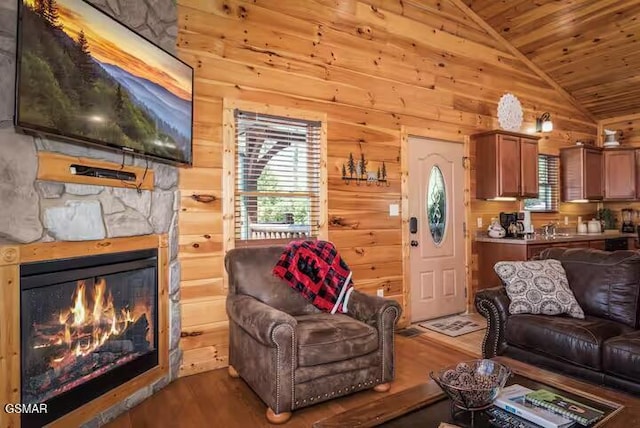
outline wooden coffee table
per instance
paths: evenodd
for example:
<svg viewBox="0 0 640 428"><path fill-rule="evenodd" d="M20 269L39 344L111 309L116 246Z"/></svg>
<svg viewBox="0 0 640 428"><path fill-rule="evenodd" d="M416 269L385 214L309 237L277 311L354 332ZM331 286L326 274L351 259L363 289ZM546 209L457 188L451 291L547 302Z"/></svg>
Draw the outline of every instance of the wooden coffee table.
<svg viewBox="0 0 640 428"><path fill-rule="evenodd" d="M443 415L444 422L450 413L450 406L443 403L444 393L433 381L429 381L360 406L335 415L317 422L312 427L317 428L358 427L374 427L390 421L390 425L404 425L399 421L406 421L408 426L422 422L421 418L432 420L434 415L430 409ZM494 359L509 366L515 374L584 398L611 408L611 413L594 426L628 428L640 426L640 398L629 395L544 370L512 359L498 357Z"/></svg>

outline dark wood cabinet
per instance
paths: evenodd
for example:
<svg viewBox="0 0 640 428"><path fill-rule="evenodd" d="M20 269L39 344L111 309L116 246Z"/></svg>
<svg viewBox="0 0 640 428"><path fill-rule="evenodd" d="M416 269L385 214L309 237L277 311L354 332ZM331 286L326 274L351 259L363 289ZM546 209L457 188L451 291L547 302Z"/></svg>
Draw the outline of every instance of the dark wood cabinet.
<svg viewBox="0 0 640 428"><path fill-rule="evenodd" d="M602 200L604 196L603 157L602 149L594 147L575 146L560 149L561 198L564 202L591 200Z"/></svg>
<svg viewBox="0 0 640 428"><path fill-rule="evenodd" d="M604 152L604 200L634 200L636 197L636 149L606 149Z"/></svg>
<svg viewBox="0 0 640 428"><path fill-rule="evenodd" d="M520 155L521 187L520 196L534 198L538 197L539 191L538 155L538 140L534 139L522 138L520 140Z"/></svg>
<svg viewBox="0 0 640 428"><path fill-rule="evenodd" d="M519 261L530 260L546 249L553 247L576 248L591 248L605 250L605 239L596 239L588 240L556 242L552 241L546 242L519 243L499 242L490 242L476 241L475 244L478 257L478 289L488 288L500 285L500 281L493 269L496 262L503 261ZM635 242L635 238L628 238L629 244L629 248L634 248Z"/></svg>
<svg viewBox="0 0 640 428"><path fill-rule="evenodd" d="M538 197L538 140L533 136L503 131L494 131L472 136L472 140L476 143L476 197L480 199L492 199L498 197Z"/></svg>

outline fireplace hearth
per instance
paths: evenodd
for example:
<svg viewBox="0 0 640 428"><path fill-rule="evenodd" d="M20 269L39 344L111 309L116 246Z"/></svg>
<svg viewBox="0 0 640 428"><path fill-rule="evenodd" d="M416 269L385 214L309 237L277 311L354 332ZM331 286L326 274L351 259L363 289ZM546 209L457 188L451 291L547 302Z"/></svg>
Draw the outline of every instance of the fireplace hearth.
<svg viewBox="0 0 640 428"><path fill-rule="evenodd" d="M24 264L20 268L21 404L47 403L48 414L22 414L21 427L41 426L58 418L158 365L158 249L136 251Z"/></svg>

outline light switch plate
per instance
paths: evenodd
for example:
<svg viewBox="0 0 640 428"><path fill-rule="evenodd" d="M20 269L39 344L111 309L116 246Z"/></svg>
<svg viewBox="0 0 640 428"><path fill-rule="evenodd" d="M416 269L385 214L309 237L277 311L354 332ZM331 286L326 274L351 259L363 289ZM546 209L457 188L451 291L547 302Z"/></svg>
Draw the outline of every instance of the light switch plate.
<svg viewBox="0 0 640 428"><path fill-rule="evenodd" d="M478 228L482 228L483 226L483 222L482 217L477 217L477 226Z"/></svg>
<svg viewBox="0 0 640 428"><path fill-rule="evenodd" d="M389 215L392 216L399 216L399 205L397 204L390 204L389 207Z"/></svg>
<svg viewBox="0 0 640 428"><path fill-rule="evenodd" d="M377 288L377 293L376 293L378 297L384 297L384 290L383 288L379 288L378 290Z"/></svg>

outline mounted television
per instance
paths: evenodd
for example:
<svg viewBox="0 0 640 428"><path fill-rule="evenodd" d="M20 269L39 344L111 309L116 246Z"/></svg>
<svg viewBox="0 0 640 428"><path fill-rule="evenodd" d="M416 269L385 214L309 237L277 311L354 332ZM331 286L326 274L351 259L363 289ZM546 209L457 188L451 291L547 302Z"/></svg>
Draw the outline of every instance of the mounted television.
<svg viewBox="0 0 640 428"><path fill-rule="evenodd" d="M48 135L75 142L96 144L172 162L192 164L193 68L90 4L82 0L19 0L19 15L16 84L15 123L18 130Z"/></svg>

